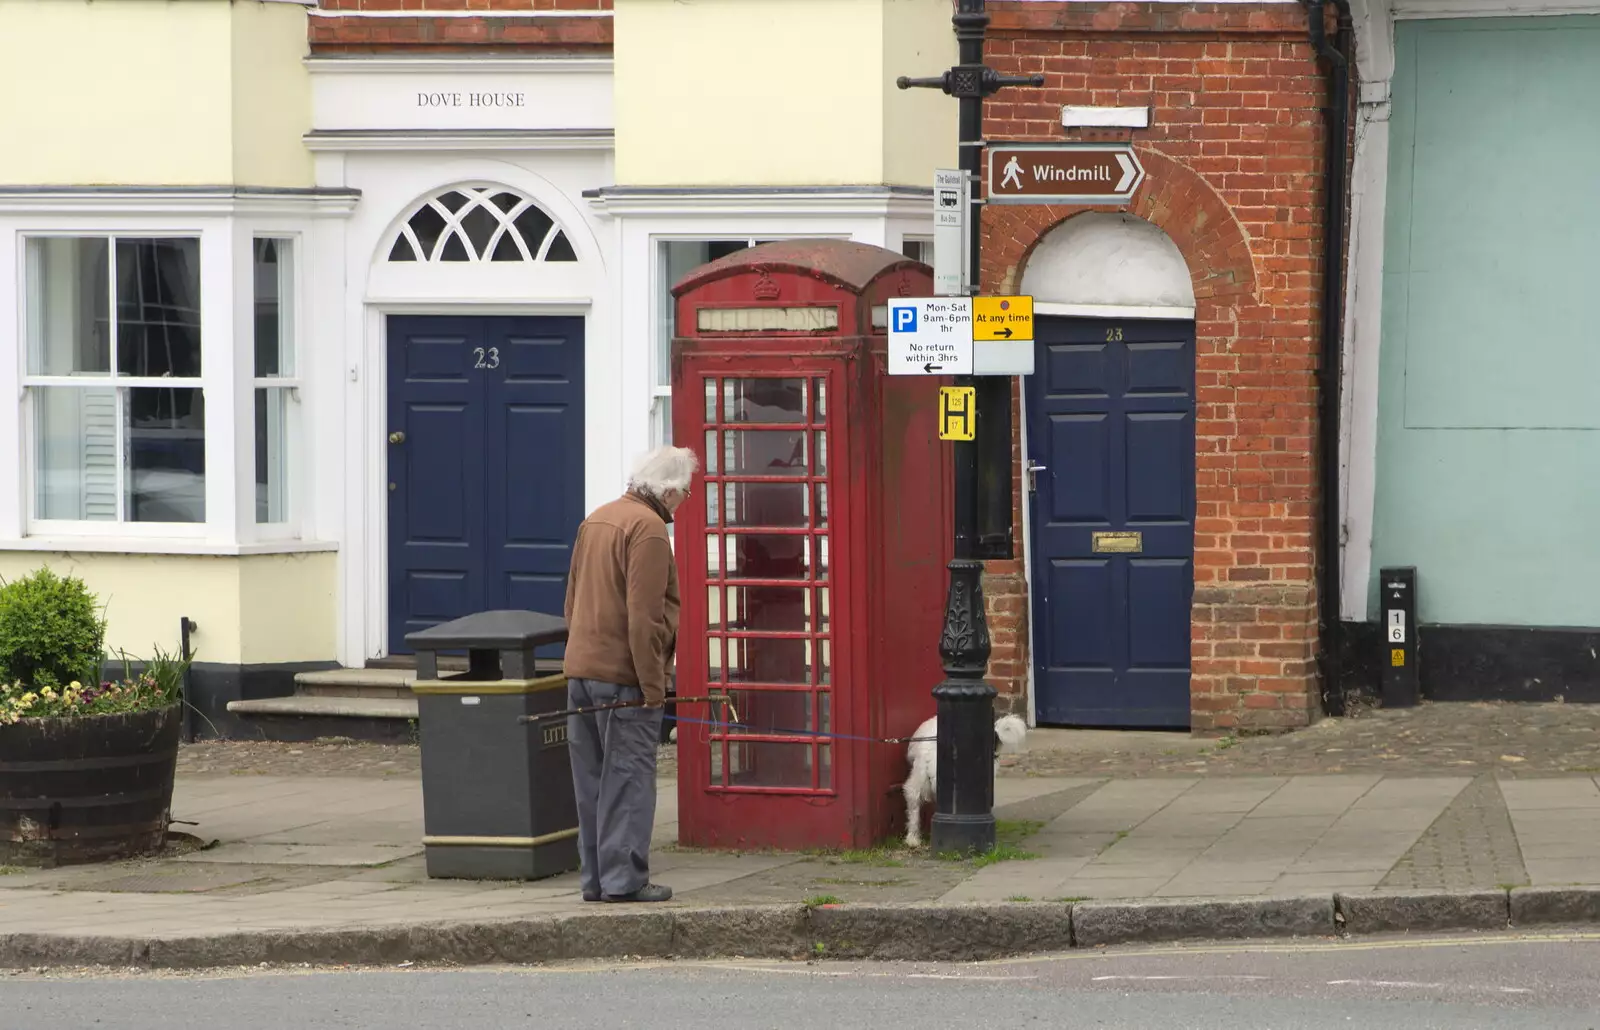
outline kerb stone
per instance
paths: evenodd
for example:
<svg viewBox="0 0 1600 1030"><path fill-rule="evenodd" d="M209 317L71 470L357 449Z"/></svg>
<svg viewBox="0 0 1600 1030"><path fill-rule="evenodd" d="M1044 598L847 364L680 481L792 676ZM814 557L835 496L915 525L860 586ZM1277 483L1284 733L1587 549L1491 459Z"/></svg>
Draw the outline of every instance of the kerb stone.
<svg viewBox="0 0 1600 1030"><path fill-rule="evenodd" d="M1388 932L1426 932L1467 929L1504 929L1509 921L1508 892L1502 891L1340 893L1335 897L1347 932L1353 934Z"/></svg>
<svg viewBox="0 0 1600 1030"><path fill-rule="evenodd" d="M1077 903L1073 910L1074 939L1079 948L1135 942L1328 936L1335 933L1333 900L1326 894L1270 898L1142 900Z"/></svg>

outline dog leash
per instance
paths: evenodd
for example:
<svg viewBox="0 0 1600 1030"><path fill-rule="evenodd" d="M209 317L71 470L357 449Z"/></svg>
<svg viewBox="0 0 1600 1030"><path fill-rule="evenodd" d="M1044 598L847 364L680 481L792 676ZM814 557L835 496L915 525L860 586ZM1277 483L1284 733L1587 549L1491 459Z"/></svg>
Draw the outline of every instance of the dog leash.
<svg viewBox="0 0 1600 1030"><path fill-rule="evenodd" d="M688 724L736 730L745 730L755 734L781 736L789 736L889 744L905 744L915 742L936 741L936 737L903 737L883 738L774 727L765 728L734 721L705 720L673 715L673 724ZM643 702L621 702L605 705L587 706L537 715L525 715L518 718L519 723L530 724L552 721L572 715L581 715L614 710L643 707ZM663 704L683 704L707 700L702 698L667 699Z"/></svg>
<svg viewBox="0 0 1600 1030"><path fill-rule="evenodd" d="M536 715L526 715L518 717L518 722L524 724L532 724L563 719L569 716L640 707L644 707L644 701L629 701L600 705L582 706ZM663 706L689 702L702 699L678 698L665 698L662 702Z"/></svg>
<svg viewBox="0 0 1600 1030"><path fill-rule="evenodd" d="M778 736L793 736L817 738L832 740L859 741L889 744L904 744L913 742L936 741L937 737L905 737L883 738L773 727L763 728L743 723L696 719L674 715L673 719L675 723L748 730L755 734Z"/></svg>
<svg viewBox="0 0 1600 1030"><path fill-rule="evenodd" d="M676 715L672 715L673 723L719 727L729 730L746 730L753 734L780 736L793 736L833 740L856 741L897 745L918 742L935 742L937 737L921 737L913 736L884 738L775 727L759 727L737 721L738 716L730 698L718 694L703 698L664 698L663 706L701 702L724 705L734 712L734 721L704 720ZM519 716L518 723L535 724L565 718L569 716L644 707L643 701L629 701L601 705L581 706L543 714Z"/></svg>

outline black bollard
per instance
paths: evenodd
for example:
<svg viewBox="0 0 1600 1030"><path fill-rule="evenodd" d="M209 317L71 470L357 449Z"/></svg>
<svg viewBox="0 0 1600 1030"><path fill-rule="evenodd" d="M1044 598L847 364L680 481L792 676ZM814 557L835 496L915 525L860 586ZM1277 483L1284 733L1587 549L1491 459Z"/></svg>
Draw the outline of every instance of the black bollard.
<svg viewBox="0 0 1600 1030"><path fill-rule="evenodd" d="M983 680L991 647L981 586L983 565L980 561L958 558L950 563L950 584L940 650L946 677L932 692L937 702L937 741L936 810L931 823L930 848L936 854L989 852L996 844L996 824L993 812L994 780L994 688Z"/></svg>

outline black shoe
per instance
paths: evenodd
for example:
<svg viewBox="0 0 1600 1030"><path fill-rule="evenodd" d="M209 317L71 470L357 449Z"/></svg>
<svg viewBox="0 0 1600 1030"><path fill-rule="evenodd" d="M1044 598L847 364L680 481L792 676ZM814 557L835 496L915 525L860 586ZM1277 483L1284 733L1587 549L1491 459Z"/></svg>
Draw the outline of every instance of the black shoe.
<svg viewBox="0 0 1600 1030"><path fill-rule="evenodd" d="M600 893L582 892L582 900L585 902L600 902L602 899Z"/></svg>
<svg viewBox="0 0 1600 1030"><path fill-rule="evenodd" d="M623 903L636 902L647 903L664 902L670 900L673 895L672 889L665 886L647 883L644 887L630 894L620 895L605 895L603 901L610 903Z"/></svg>

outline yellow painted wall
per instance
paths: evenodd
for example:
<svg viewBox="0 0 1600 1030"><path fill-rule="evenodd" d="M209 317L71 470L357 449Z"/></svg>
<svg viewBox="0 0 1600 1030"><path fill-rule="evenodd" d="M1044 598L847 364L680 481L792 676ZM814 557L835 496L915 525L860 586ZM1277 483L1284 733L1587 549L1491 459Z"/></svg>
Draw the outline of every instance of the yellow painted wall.
<svg viewBox="0 0 1600 1030"><path fill-rule="evenodd" d="M305 51L306 13L299 5L221 0L0 0L0 149L0 182L15 184L114 185L311 184L310 162L300 138L310 121L308 74L299 59Z"/></svg>
<svg viewBox="0 0 1600 1030"><path fill-rule="evenodd" d="M0 578L15 579L47 564L60 574L81 577L106 608L108 651L124 650L132 657L149 656L153 644L175 653L180 644L179 619L187 615L199 626L192 638L197 662L235 664L334 660L337 613L335 589L337 555L332 552L234 557L74 553L0 552Z"/></svg>
<svg viewBox="0 0 1600 1030"><path fill-rule="evenodd" d="M615 0L616 182L626 185L825 185L883 183L883 0Z"/></svg>
<svg viewBox="0 0 1600 1030"><path fill-rule="evenodd" d="M884 0L884 60L886 72L882 79L885 134L884 139L885 180L890 184L932 186L934 169L958 167L958 102L937 89L898 90L893 81L901 74L917 77L937 76L958 62L959 53L951 22L952 0Z"/></svg>
<svg viewBox="0 0 1600 1030"><path fill-rule="evenodd" d="M299 187L315 185L312 156L303 144L303 137L311 128L311 81L303 60L309 54L307 16L298 4L241 2L233 6L232 33L233 69L233 182L250 185Z"/></svg>
<svg viewBox="0 0 1600 1030"><path fill-rule="evenodd" d="M284 662L332 661L336 657L337 610L337 555L333 552L249 556L240 559L240 661L245 664Z"/></svg>

